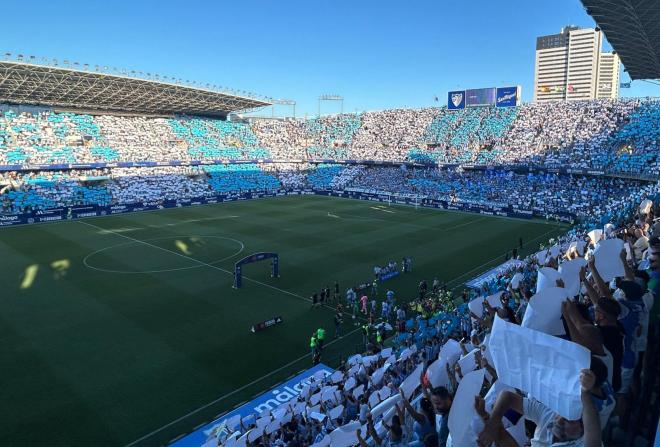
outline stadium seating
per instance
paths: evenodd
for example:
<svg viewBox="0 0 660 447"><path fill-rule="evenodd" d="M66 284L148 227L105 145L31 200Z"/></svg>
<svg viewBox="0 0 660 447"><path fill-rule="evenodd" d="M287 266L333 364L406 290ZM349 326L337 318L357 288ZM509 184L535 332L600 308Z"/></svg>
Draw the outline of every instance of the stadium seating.
<svg viewBox="0 0 660 447"><path fill-rule="evenodd" d="M626 189L637 192L644 184L629 181L539 174L519 175L504 169L483 172L458 169L435 171L416 169L350 167L331 163L313 164L298 163L308 159L341 160L409 161L426 165L529 165L555 169L580 169L648 176L660 175L658 152L660 103L653 100L623 99L533 104L504 109L479 107L456 111L441 109L403 109L331 116L302 120L255 120L251 124L198 117L157 118L48 112L18 113L8 108L0 117L0 164L67 164L101 162L195 160L236 160L277 159L277 164L206 165L202 168L122 171L115 170L101 192L75 179L53 181L66 192L56 197L44 183L26 183L5 187L4 203L17 203L4 209L40 209L65 204L115 201L125 203L154 194L141 194L129 179L139 180L141 185L155 190L161 180L170 187L167 197L176 199L177 181L186 195L285 188L342 189L347 187L420 195L468 203L515 204L549 215L564 212L586 218L591 214L606 215L624 199ZM582 189L602 191L593 196ZM79 182L80 190L73 188L71 182ZM121 194L122 187L131 193Z"/></svg>
<svg viewBox="0 0 660 447"><path fill-rule="evenodd" d="M51 164L120 161L158 161L208 159L238 160L275 159L282 161L298 159L401 161L448 164L528 164L554 168L593 169L616 173L658 175L658 100L622 99L532 104L509 108L474 107L458 111L442 109L399 109L359 114L347 114L303 120L256 120L250 124L195 117L159 118L44 112L29 114L7 110L0 118L0 164Z"/></svg>
<svg viewBox="0 0 660 447"><path fill-rule="evenodd" d="M9 109L0 116L0 165L68 164L101 162L199 160L209 163L196 166L114 167L81 170L25 168L19 171L0 171L0 214L29 213L77 205L161 204L165 201L240 193L295 189L368 191L477 206L510 207L553 219L563 215L575 216L580 224L539 252L482 280L471 296L480 303L494 295L510 294L512 303L490 308L480 304L481 317L466 303L456 305L449 290L437 290L404 307L395 307L382 318L399 328L389 348L365 335L366 355L352 356L340 370L342 374L313 380L297 404L272 414L273 418L288 417L298 406L324 423L296 434L318 447L329 445L350 422L357 419L368 444L377 445L381 436L390 445L422 446L429 442L414 423L435 427L435 414L423 415L424 408L435 411L415 382L404 397L396 398L399 385L423 379L446 390L439 394L455 396L463 380L470 371L484 369L489 412L501 390L491 361L495 314L515 325L522 323L533 292L542 290L537 269L560 267L575 255L576 245L589 238L588 230L610 224L606 240L626 229L626 240L632 247L626 261L638 269L655 248L649 246L654 214L638 212L641 200L659 196L660 103L652 100L623 99L524 105L510 109L472 108L456 112L431 108L347 114L304 120L258 120L249 124L194 117L129 117L48 112L16 113ZM264 427L251 419L231 420L206 434L228 446L250 429L261 437ZM596 298L618 300L617 306L627 306L627 288L616 282L600 284L592 263L586 269L596 281ZM604 429L615 402L609 378L600 378L599 386L606 397L597 408ZM422 369L438 361L462 366L445 372L441 383ZM629 351L647 342L641 323L624 328L635 343L623 345ZM617 176L551 172L547 169L597 170ZM279 445L284 435L276 425L268 435L270 444ZM483 421L476 417L469 423L473 438L483 429ZM594 319L588 311L579 317L584 327L593 327ZM378 407L396 401L406 407L397 422L394 405ZM450 361L439 353L449 345L458 350ZM343 160L388 161L402 164L347 163ZM323 406L308 405L313 396L324 399ZM570 324L566 335L583 343ZM636 355L624 367L634 372ZM607 257L621 261L621 249ZM381 420L402 427L388 430ZM254 159L274 159L274 163L254 163ZM428 432L446 438L446 430ZM549 412L552 401L539 402ZM610 376L620 372L607 365ZM627 281L647 281L640 275ZM407 160L426 166L404 165ZM208 160L240 162L216 164ZM317 163L317 159L343 161ZM599 256L589 247L589 256ZM625 389L622 399L631 399ZM521 283L513 286L517 274Z"/></svg>
<svg viewBox="0 0 660 447"><path fill-rule="evenodd" d="M342 165L330 164L320 164L313 169L312 169L308 175L307 180L311 187L317 189L329 189L331 186L336 176L340 175L343 169Z"/></svg>
<svg viewBox="0 0 660 447"><path fill-rule="evenodd" d="M242 192L253 191L268 191L280 189L281 184L277 177L261 170L259 166L255 164L230 164L228 165L222 165L204 166L204 171L208 173L209 177L208 181L213 190L222 193Z"/></svg>

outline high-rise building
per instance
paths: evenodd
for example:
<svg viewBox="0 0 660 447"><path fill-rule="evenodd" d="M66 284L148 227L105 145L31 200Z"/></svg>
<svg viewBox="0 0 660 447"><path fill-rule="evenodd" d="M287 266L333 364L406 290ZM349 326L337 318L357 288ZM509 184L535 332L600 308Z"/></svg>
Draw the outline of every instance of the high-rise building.
<svg viewBox="0 0 660 447"><path fill-rule="evenodd" d="M601 31L597 29L582 29L577 27L569 26L562 29L559 34L538 37L536 45L535 75L534 84L534 100L539 102L561 100L586 100L598 98L618 98L618 81L620 65L618 57L612 53L601 53L602 37Z"/></svg>
<svg viewBox="0 0 660 447"><path fill-rule="evenodd" d="M620 60L618 56L615 52L605 52L600 54L600 60L598 74L598 79L597 98L607 98L614 99L619 97L620 77Z"/></svg>

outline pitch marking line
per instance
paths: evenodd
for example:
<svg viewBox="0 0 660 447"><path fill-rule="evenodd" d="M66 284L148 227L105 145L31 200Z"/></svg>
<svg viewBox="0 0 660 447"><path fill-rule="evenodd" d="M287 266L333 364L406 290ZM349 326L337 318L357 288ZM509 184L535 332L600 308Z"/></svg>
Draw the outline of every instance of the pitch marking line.
<svg viewBox="0 0 660 447"><path fill-rule="evenodd" d="M152 244L143 240L136 239L132 237L119 233L115 233L115 232L81 220L76 221L76 222L96 229L107 233L114 234L123 238L170 253L175 255L192 261L202 266L206 266L233 276L233 272L214 265L180 253ZM272 289L302 300L311 303L311 299L287 290L244 276L243 277L244 280ZM331 310L336 311L335 307L325 304L324 303L323 307ZM343 311L344 315L351 315L348 311Z"/></svg>
<svg viewBox="0 0 660 447"><path fill-rule="evenodd" d="M266 378L271 376L285 369L312 355L308 353L290 362L285 365L238 388L196 409L157 429L126 445L125 447L131 447L171 426L176 424L201 411L235 394L240 392L253 385L260 382ZM357 328L347 333L339 339L335 339L327 343L325 346L329 346L353 334L362 328ZM213 419L218 419L217 417Z"/></svg>
<svg viewBox="0 0 660 447"><path fill-rule="evenodd" d="M500 255L466 272L461 275L456 277L449 281L449 283L453 283L460 278L462 278L477 270L478 270L487 265L502 257ZM559 226L558 226L524 243L523 242L523 247L524 247L533 242L544 237L560 228ZM453 291L462 286L460 284L451 289Z"/></svg>
<svg viewBox="0 0 660 447"><path fill-rule="evenodd" d="M229 274L233 276L233 272L206 262L197 259L150 243L145 241L141 240L119 233L115 233L114 231L105 229L96 225L80 220L79 223L96 229L102 231L106 231L110 233L132 241L138 243L155 248L162 251L190 260L202 266L206 266L213 269ZM245 276L243 276L243 279L281 292L300 299L310 302L311 300L295 293L271 285Z"/></svg>
<svg viewBox="0 0 660 447"><path fill-rule="evenodd" d="M135 243L133 242L125 242L127 243L118 244L99 249L87 255L83 260L83 264L90 269L108 273L129 274L143 274L162 273L200 268L205 266L201 265L196 265L188 267L154 270L132 271L107 269L96 267L90 264L89 261L93 256L108 250L119 247L128 246ZM210 238L228 240L236 243L240 245L239 250L230 255L220 259L209 262L209 264L216 264L232 258L238 255L244 251L245 246L243 242L237 239L220 236L194 236L188 235L186 236L168 236L143 240L145 242L159 240L164 240L182 238L190 238L194 237L205 238ZM109 230L107 234L111 234L111 230ZM142 227L137 229L143 229Z"/></svg>
<svg viewBox="0 0 660 447"><path fill-rule="evenodd" d="M231 396L296 363L311 355L306 354L273 371L220 397L209 403L190 412L126 445L126 447L130 447L179 422ZM119 233L115 233L110 230L106 230L118 236L162 250L207 266L226 273L232 274L231 272L196 259L163 248ZM293 293L246 277L245 279L305 300L309 302L309 299ZM103 231L104 229L95 225L79 220L80 223ZM485 217L468 222L458 226L467 225L485 219ZM360 327L347 333L343 338L348 336L360 330ZM329 342L326 346L333 344L342 339L337 339ZM557 229L556 228L535 239L539 238Z"/></svg>

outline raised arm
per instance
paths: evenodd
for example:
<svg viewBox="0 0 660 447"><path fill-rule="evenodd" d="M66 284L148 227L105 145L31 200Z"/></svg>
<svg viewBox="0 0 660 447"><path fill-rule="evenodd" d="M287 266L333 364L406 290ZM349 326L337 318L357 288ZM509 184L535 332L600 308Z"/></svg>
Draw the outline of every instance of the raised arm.
<svg viewBox="0 0 660 447"><path fill-rule="evenodd" d="M400 390L400 394L402 398L403 404L405 408L414 420L421 424L425 423L425 416L422 414L416 411L414 407L413 407L405 396L403 390Z"/></svg>
<svg viewBox="0 0 660 447"><path fill-rule="evenodd" d="M592 255L589 260L589 266L593 277L595 281L597 288L601 296L609 298L613 298L613 297L606 282L603 279L597 269L595 263L595 257Z"/></svg>
<svg viewBox="0 0 660 447"><path fill-rule="evenodd" d="M368 447L368 445L362 437L361 433L361 429L356 430L356 434L360 447Z"/></svg>
<svg viewBox="0 0 660 447"><path fill-rule="evenodd" d="M588 296L594 306L596 306L598 301L600 297L598 293L592 285L586 278L586 267L583 267L580 271L580 278L581 284L584 284Z"/></svg>
<svg viewBox="0 0 660 447"><path fill-rule="evenodd" d="M480 446L489 446L498 438L499 432L499 428L502 424L501 420L507 410L512 409L522 414L523 398L514 392L506 390L500 393L498 397L491 413L490 418L486 421L484 429L479 435L478 441Z"/></svg>
<svg viewBox="0 0 660 447"><path fill-rule="evenodd" d="M452 371L448 363L446 365L446 369L450 383L451 386L454 393L457 390L458 386L454 371Z"/></svg>
<svg viewBox="0 0 660 447"><path fill-rule="evenodd" d="M507 432L500 420L498 424L498 432L497 437L494 442L496 447L518 447L518 445L514 438ZM485 408L485 402L483 398L477 395L475 398L475 408L477 413L485 423L490 419L490 415L488 413Z"/></svg>
<svg viewBox="0 0 660 447"><path fill-rule="evenodd" d="M374 441L376 445L381 445L383 441L378 435L378 434L375 429L372 414L368 412L367 417L367 427L370 435Z"/></svg>
<svg viewBox="0 0 660 447"><path fill-rule="evenodd" d="M477 364L482 368L486 369L486 370L492 377L494 383L498 378L497 373L493 366L489 363L485 355L480 350L477 354L478 356L478 360Z"/></svg>
<svg viewBox="0 0 660 447"><path fill-rule="evenodd" d="M602 337L598 329L580 314L575 303L565 300L562 304L562 314L567 325L569 332L572 341L581 345L590 350L593 354L601 356L605 354L603 348Z"/></svg>
<svg viewBox="0 0 660 447"><path fill-rule="evenodd" d="M463 354L461 355L467 355L468 353L468 352L465 346L463 339L461 339L461 341L459 343L460 348Z"/></svg>
<svg viewBox="0 0 660 447"><path fill-rule="evenodd" d="M584 447L600 447L602 444L602 434L599 416L591 398L590 392L595 383L595 375L591 370L583 369L580 374L581 390L581 398L583 406L582 420L584 427Z"/></svg>
<svg viewBox="0 0 660 447"><path fill-rule="evenodd" d="M625 250L626 249L623 249L620 254L620 258L624 266L624 273L625 271L624 278L625 280L634 281L635 277L634 271L627 261L627 254Z"/></svg>

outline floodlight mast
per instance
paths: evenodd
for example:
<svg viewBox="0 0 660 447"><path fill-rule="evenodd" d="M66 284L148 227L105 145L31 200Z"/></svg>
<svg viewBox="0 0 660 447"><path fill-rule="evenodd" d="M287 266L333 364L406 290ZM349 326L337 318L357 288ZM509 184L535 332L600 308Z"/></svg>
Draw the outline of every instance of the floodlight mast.
<svg viewBox="0 0 660 447"><path fill-rule="evenodd" d="M321 103L324 101L336 101L340 102L340 113L344 114L343 113L344 101L344 97L336 94L324 94L319 96L318 101L318 116L321 117Z"/></svg>

